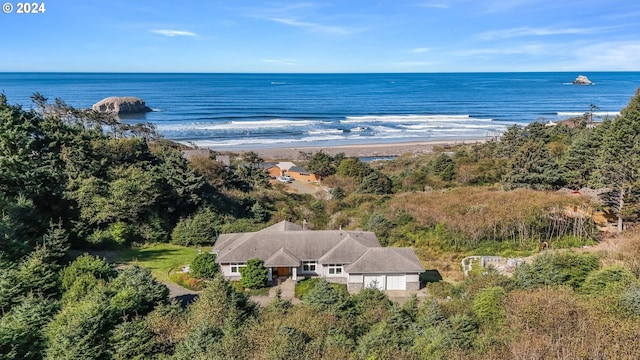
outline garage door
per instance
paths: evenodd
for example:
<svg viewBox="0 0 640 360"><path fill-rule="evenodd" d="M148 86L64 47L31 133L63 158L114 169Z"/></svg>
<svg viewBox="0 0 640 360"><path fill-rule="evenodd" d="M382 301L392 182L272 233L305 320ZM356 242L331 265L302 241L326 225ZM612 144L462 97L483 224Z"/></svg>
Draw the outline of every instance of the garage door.
<svg viewBox="0 0 640 360"><path fill-rule="evenodd" d="M406 279L405 275L387 275L386 282L386 289L389 290L405 290L406 288Z"/></svg>
<svg viewBox="0 0 640 360"><path fill-rule="evenodd" d="M385 275L364 275L364 287L367 288L377 288L381 290L385 290Z"/></svg>

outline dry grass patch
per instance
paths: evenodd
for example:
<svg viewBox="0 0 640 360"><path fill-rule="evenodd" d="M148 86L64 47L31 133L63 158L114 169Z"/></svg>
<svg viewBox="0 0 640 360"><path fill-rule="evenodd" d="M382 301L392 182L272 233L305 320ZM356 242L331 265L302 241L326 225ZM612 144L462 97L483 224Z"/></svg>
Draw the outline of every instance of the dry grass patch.
<svg viewBox="0 0 640 360"><path fill-rule="evenodd" d="M399 194L390 203L391 212L404 210L428 226L445 225L447 230L457 235L460 245L476 245L483 240L504 240L524 242L533 239L546 240L555 235L570 235L571 233L562 233L562 226L566 227L564 231L572 230L570 219L553 220L551 216L553 209L563 209L568 206L589 206L587 199L558 193L520 189L512 191L505 191L474 187L464 187L445 191L439 191ZM554 221L563 222L555 225Z"/></svg>

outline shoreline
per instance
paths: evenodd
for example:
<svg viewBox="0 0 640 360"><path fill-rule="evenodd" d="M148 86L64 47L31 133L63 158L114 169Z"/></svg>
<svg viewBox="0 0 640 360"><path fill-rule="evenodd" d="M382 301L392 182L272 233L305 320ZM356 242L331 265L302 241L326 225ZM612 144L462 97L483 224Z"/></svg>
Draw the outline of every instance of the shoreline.
<svg viewBox="0 0 640 360"><path fill-rule="evenodd" d="M228 152L243 152L252 151L256 153L265 160L302 160L300 152L309 153L315 153L321 151L329 155L335 155L339 153L343 153L348 157L373 157L380 156L382 157L401 156L405 154L414 154L431 153L436 146L449 146L478 144L486 142L486 139L462 139L458 140L440 140L418 141L391 143L378 143L322 146L304 146L250 149L226 150L221 150L210 148L211 150L223 153Z"/></svg>

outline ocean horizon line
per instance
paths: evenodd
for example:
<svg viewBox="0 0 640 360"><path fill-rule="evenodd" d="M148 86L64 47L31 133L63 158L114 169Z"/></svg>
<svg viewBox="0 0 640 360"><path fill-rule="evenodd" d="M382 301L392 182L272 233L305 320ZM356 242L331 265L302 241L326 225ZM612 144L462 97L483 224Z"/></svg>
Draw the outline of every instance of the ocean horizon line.
<svg viewBox="0 0 640 360"><path fill-rule="evenodd" d="M553 70L545 71L538 70L534 71L435 71L413 72L313 72L220 72L216 71L210 72L194 71L196 72L182 71L0 71L0 74L100 74L114 74L137 75L149 74L152 75L169 75L173 74L180 75L200 74L207 75L382 75L405 74L409 75L416 74L582 74L605 73L640 73L640 70Z"/></svg>

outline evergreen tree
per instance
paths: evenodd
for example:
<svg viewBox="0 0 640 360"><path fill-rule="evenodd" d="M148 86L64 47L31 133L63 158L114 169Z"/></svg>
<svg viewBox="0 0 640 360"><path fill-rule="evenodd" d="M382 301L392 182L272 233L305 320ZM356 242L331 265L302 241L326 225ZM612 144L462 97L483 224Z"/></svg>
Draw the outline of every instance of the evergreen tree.
<svg viewBox="0 0 640 360"><path fill-rule="evenodd" d="M204 210L199 211L191 216L180 220L174 229L171 235L171 243L186 246L208 244L215 242L216 237L220 230L221 223L217 214L209 208L205 208Z"/></svg>
<svg viewBox="0 0 640 360"><path fill-rule="evenodd" d="M577 189L590 185L596 178L597 169L596 160L601 147L602 137L602 129L607 127L608 123L602 123L597 130L586 129L581 132L570 145L561 161L561 172L565 183L575 189Z"/></svg>
<svg viewBox="0 0 640 360"><path fill-rule="evenodd" d="M132 318L136 316L143 316L150 312L156 306L168 301L169 290L166 285L157 281L152 275L149 269L136 266L125 269L114 279L108 284L110 310L124 318Z"/></svg>
<svg viewBox="0 0 640 360"><path fill-rule="evenodd" d="M328 310L339 311L344 307L346 299L344 294L337 289L324 279L320 279L317 283L303 298L304 303L315 308L322 310Z"/></svg>
<svg viewBox="0 0 640 360"><path fill-rule="evenodd" d="M308 171L317 175L321 178L326 177L335 173L336 171L332 157L322 151L320 151L312 155L306 167Z"/></svg>
<svg viewBox="0 0 640 360"><path fill-rule="evenodd" d="M361 193L372 194L376 194L380 195L389 194L393 192L391 179L385 175L378 171L372 171L362 179L361 183L357 191Z"/></svg>
<svg viewBox="0 0 640 360"><path fill-rule="evenodd" d="M640 89L638 89L627 106L621 110L621 115L611 123L603 137L601 150L598 164L604 184L609 190L604 196L604 200L614 211L618 219L618 233L622 232L624 219L637 219L640 206L640 175L638 171L640 167Z"/></svg>
<svg viewBox="0 0 640 360"><path fill-rule="evenodd" d="M135 319L117 325L111 332L109 338L111 358L115 360L142 360L151 358L159 350L154 338L155 335L146 323L140 319Z"/></svg>
<svg viewBox="0 0 640 360"><path fill-rule="evenodd" d="M558 187L561 183L557 165L551 157L545 145L542 141L530 140L521 146L511 160L510 167L510 171L503 180L504 186L511 189L522 187L537 189L552 189Z"/></svg>
<svg viewBox="0 0 640 360"><path fill-rule="evenodd" d="M191 263L190 267L191 275L196 278L212 279L220 273L220 267L216 260L216 255L214 254L204 252L197 255Z"/></svg>
<svg viewBox="0 0 640 360"><path fill-rule="evenodd" d="M42 359L46 348L44 333L47 324L54 315L58 308L56 301L47 300L30 295L21 299L21 303L11 310L12 311L0 320L0 358L3 359L29 360Z"/></svg>
<svg viewBox="0 0 640 360"><path fill-rule="evenodd" d="M247 260L246 266L240 268L241 277L240 282L243 287L252 289L264 287L266 284L268 277L268 269L264 266L264 262L257 258Z"/></svg>

